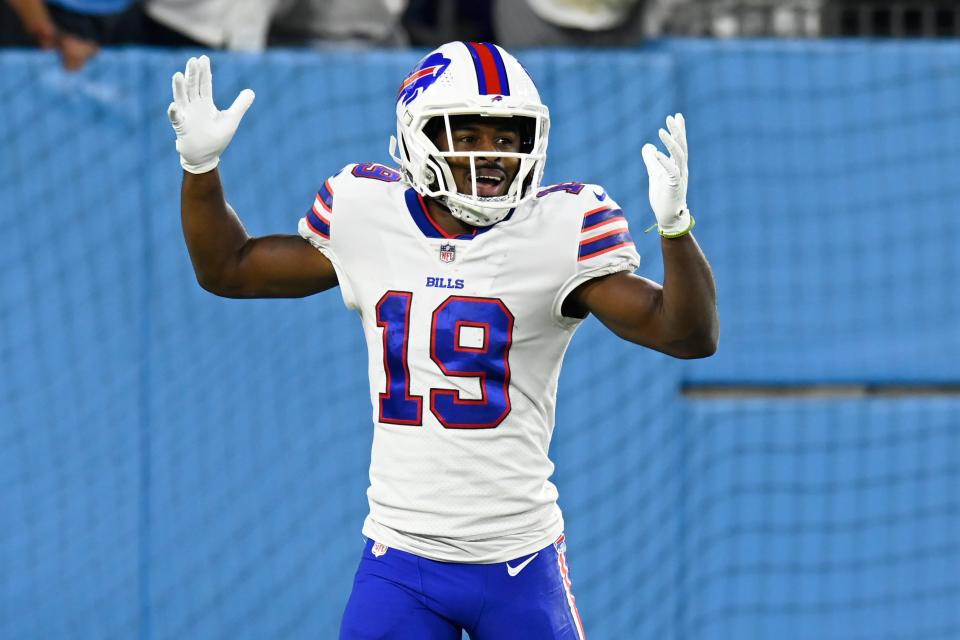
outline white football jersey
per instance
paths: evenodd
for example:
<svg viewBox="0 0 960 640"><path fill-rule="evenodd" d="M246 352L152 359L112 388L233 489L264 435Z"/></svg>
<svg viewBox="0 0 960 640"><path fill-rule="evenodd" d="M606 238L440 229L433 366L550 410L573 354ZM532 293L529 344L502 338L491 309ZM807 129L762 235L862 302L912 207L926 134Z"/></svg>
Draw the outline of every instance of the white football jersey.
<svg viewBox="0 0 960 640"><path fill-rule="evenodd" d="M583 282L600 275L637 269L639 259L620 208L598 185L569 183L543 188L498 224L452 238L433 222L420 196L392 169L376 164L349 165L322 185L311 210L299 222L299 233L333 261L345 305L360 314L367 343L374 432L368 494L370 510L362 531L383 544L436 560L478 563L503 562L548 546L564 529L548 452L553 426L558 377L564 353L580 319L563 317L560 307L567 295Z"/></svg>

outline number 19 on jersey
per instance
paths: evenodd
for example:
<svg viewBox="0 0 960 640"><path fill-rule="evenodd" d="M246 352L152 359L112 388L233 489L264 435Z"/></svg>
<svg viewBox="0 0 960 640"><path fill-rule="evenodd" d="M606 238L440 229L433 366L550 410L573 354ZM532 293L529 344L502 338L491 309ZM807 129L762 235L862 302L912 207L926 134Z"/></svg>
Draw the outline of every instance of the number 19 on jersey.
<svg viewBox="0 0 960 640"><path fill-rule="evenodd" d="M514 317L502 301L495 298L450 296L433 311L429 332L430 358L446 378L478 378L480 389L480 399L464 399L457 389L431 388L429 392L430 411L446 429L480 429L497 427L510 412L509 384L510 380L509 352L512 341ZM377 326L383 330L383 358L386 377L386 391L379 394L379 421L385 423L422 426L423 396L411 395L411 379L408 361L410 331L427 331L428 327L412 327L410 319L414 296L410 291L386 291L376 306ZM462 330L471 326L483 333L479 345L463 345Z"/></svg>

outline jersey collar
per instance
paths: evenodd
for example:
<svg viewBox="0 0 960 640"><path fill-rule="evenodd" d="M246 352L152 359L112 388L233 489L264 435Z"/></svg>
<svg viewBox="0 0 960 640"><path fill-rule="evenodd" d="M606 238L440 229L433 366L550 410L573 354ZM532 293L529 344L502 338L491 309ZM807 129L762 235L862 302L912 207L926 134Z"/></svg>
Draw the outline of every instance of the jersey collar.
<svg viewBox="0 0 960 640"><path fill-rule="evenodd" d="M412 188L408 188L405 194L406 204L412 219L424 235L429 238L447 239L470 240L488 231L499 223L510 219L516 209L511 209L507 216L497 223L486 227L475 227L472 232L457 235L449 234L442 229L432 218L422 196Z"/></svg>

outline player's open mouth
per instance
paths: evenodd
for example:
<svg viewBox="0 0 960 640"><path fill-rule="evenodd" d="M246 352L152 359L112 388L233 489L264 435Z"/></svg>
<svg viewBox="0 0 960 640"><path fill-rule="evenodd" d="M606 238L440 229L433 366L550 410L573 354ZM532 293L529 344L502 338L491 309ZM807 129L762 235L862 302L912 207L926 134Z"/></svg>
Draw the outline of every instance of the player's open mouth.
<svg viewBox="0 0 960 640"><path fill-rule="evenodd" d="M476 177L477 195L481 197L492 197L502 195L502 191L506 190L506 178L504 173L497 169L478 169Z"/></svg>

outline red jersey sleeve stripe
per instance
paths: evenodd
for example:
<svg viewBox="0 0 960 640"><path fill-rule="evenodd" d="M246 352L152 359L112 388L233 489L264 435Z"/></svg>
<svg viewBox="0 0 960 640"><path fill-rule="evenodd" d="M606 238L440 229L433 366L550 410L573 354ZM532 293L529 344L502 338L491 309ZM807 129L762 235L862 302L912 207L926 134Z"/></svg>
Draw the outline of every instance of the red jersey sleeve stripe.
<svg viewBox="0 0 960 640"><path fill-rule="evenodd" d="M582 227L582 232L586 232L613 221L618 220L625 220L621 209L615 209L605 208L589 212L585 215Z"/></svg>
<svg viewBox="0 0 960 640"><path fill-rule="evenodd" d="M329 226L330 222L329 219L324 216L318 208L315 201L314 207L313 205L312 211L322 222Z"/></svg>
<svg viewBox="0 0 960 640"><path fill-rule="evenodd" d="M581 242L579 252L578 261L586 260L603 254L624 246L634 244L628 231L622 230L616 230L609 233Z"/></svg>
<svg viewBox="0 0 960 640"><path fill-rule="evenodd" d="M580 257L578 258L578 262L594 258L601 255L611 252L626 246L631 246L635 243L631 241L625 241L611 246Z"/></svg>
<svg viewBox="0 0 960 640"><path fill-rule="evenodd" d="M584 219L585 219L594 214L607 210L612 208L609 206L602 206L584 213Z"/></svg>

